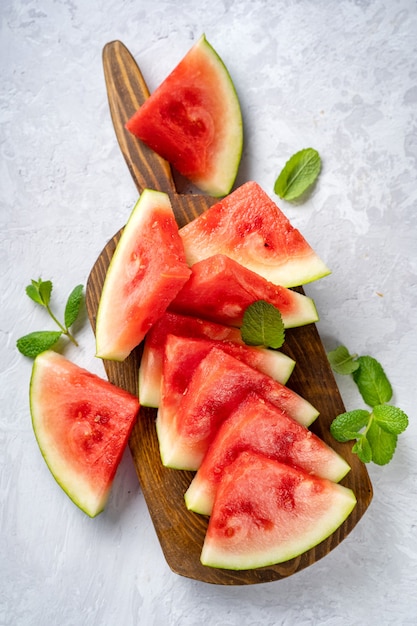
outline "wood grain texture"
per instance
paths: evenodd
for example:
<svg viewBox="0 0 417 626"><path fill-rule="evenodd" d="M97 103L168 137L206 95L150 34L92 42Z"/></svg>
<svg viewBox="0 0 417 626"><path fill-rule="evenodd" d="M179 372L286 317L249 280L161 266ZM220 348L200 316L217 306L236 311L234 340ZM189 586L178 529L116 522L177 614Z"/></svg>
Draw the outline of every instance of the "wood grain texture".
<svg viewBox="0 0 417 626"><path fill-rule="evenodd" d="M288 386L311 402L320 411L320 415L310 428L345 458L353 468L341 483L353 490L357 499L357 504L350 516L339 529L319 545L300 556L285 563L254 570L234 571L205 567L199 562L208 519L185 509L184 495L192 478L193 473L164 468L161 464L155 426L156 410L142 407L130 439L129 445L140 484L165 558L172 570L178 574L209 583L227 585L242 585L268 582L285 578L316 562L338 546L363 516L372 499L372 486L366 468L351 451L351 443L340 444L330 436L329 427L335 416L345 410L340 394L315 325L311 324L302 328L287 330L283 351L297 361ZM138 105L137 89L143 94L145 84L136 65L121 42L113 42L105 47L103 54L109 100L118 141L139 191L152 183L156 189L165 190L173 183L169 169L134 140L123 138L123 122ZM120 236L120 230L106 245L92 269L87 282L86 297L88 315L94 331L98 305L107 269ZM138 371L142 349L139 345L123 363L104 361L107 376L111 382L133 393L138 394ZM170 195L177 220L181 227L213 203L214 199L194 196L177 195L171 185Z"/></svg>
<svg viewBox="0 0 417 626"><path fill-rule="evenodd" d="M126 47L119 41L107 43L103 50L103 66L110 112L117 139L122 153L137 188L140 193L146 188L153 189L166 192L169 196L180 227L189 221L190 214L195 217L214 203L216 199L206 195L177 193L178 181L182 179L178 174L172 171L170 165L162 158L126 130L125 125L130 118L140 107L149 96L149 92L146 83L136 62Z"/></svg>

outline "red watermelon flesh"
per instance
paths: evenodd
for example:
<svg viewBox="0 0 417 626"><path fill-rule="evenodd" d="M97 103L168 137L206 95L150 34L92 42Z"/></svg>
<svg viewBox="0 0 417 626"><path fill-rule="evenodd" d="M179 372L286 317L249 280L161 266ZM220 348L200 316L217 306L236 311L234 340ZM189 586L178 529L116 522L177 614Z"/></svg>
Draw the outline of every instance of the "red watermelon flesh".
<svg viewBox="0 0 417 626"><path fill-rule="evenodd" d="M331 535L347 518L357 502L353 491L343 486L258 454L243 452L225 471L217 492L201 555L201 562L207 566L237 570L258 568L287 561L304 553Z"/></svg>
<svg viewBox="0 0 417 626"><path fill-rule="evenodd" d="M123 361L142 340L149 329L163 313L190 276L190 270L185 261L184 251L168 195L161 192L145 189L136 204L122 234L110 263L104 283L97 312L96 335L97 356L110 360Z"/></svg>
<svg viewBox="0 0 417 626"><path fill-rule="evenodd" d="M139 396L141 405L158 407L160 403L163 362L168 336L182 337L185 341L176 341L171 337L169 354L171 360L178 360L178 368L187 371L190 377L192 372L191 367L196 365L195 356L196 352L202 359L212 347L217 346L221 348L283 383L287 381L293 370L295 363L291 358L278 351L255 347L249 347L242 341L240 331L231 327L213 323L189 316L184 316L167 312L151 329L146 338L139 373ZM193 357L192 366L186 359ZM205 341L189 341L193 339Z"/></svg>
<svg viewBox="0 0 417 626"><path fill-rule="evenodd" d="M319 413L311 404L294 392L269 376L257 370L217 347L213 347L208 353L196 366L190 379L191 367L186 370L185 384L181 375L177 374L176 361L168 360L164 363L164 368L161 403L158 412L156 423L162 461L164 465L179 469L197 470L220 425L243 400L250 392L254 392L283 410L295 419L306 426L313 422Z"/></svg>
<svg viewBox="0 0 417 626"><path fill-rule="evenodd" d="M163 357L166 339L169 334L185 337L204 338L218 341L227 340L243 345L240 330L187 315L182 315L167 311L152 327L147 334L144 344L139 373L139 398L142 406L158 407L160 400L160 386L161 382Z"/></svg>
<svg viewBox="0 0 417 626"><path fill-rule="evenodd" d="M165 345L161 391L161 397L158 414L159 420L171 422L174 418L177 410L181 403L196 369L201 362L213 348L230 355L235 359L250 366L250 371L256 370L270 377L287 380L294 366L294 361L277 351L261 349L224 340L218 341L201 338L181 337L173 335L167 335Z"/></svg>
<svg viewBox="0 0 417 626"><path fill-rule="evenodd" d="M243 137L241 112L238 98L229 74L222 61L203 35L177 66L126 124L126 128L174 166L183 175L192 181L196 186L213 196L221 196L227 194L231 189L236 176L241 156Z"/></svg>
<svg viewBox="0 0 417 626"><path fill-rule="evenodd" d="M54 351L45 351L34 360L30 388L30 404L33 427L40 449L51 472L62 488L74 502L91 517L96 516L105 507L116 471L125 449L139 410L139 403L136 397L72 363Z"/></svg>
<svg viewBox="0 0 417 626"><path fill-rule="evenodd" d="M204 213L179 230L184 244L187 261L191 265L216 254L225 254L249 269L259 274L272 283L286 287L298 286L317 279L331 272L299 231L293 227L288 219L256 182L249 181L212 206Z"/></svg>
<svg viewBox="0 0 417 626"><path fill-rule="evenodd" d="M260 453L283 463L298 467L309 473L338 483L346 475L350 468L346 461L318 437L290 417L283 411L255 394L250 394L220 426L198 470L185 495L187 508L203 515L210 515L218 486L226 467L232 463L242 451L248 451Z"/></svg>
<svg viewBox="0 0 417 626"><path fill-rule="evenodd" d="M256 300L264 300L273 305L280 310L285 328L295 327L318 321L318 316L316 308L312 299L304 295L283 287L275 285L256 273L248 269L236 261L222 254L218 254L198 262L191 267L191 276L179 292L171 304L170 309L178 312L203 317L220 323L241 326L245 309Z"/></svg>

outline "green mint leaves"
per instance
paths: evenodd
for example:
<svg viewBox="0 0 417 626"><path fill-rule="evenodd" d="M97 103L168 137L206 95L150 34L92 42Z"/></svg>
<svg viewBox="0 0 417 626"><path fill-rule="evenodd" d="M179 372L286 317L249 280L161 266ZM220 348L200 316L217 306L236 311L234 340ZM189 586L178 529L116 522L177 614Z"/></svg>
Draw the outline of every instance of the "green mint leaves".
<svg viewBox="0 0 417 626"><path fill-rule="evenodd" d="M48 313L59 329L58 331L35 331L18 339L16 345L19 351L25 356L33 358L44 351L53 347L62 335L66 336L74 345L78 345L74 337L69 330L78 317L83 299L83 285L78 285L73 289L68 298L66 303L64 315L64 324L60 323L50 308L50 303L53 286L51 281L42 281L40 277L38 281L32 280L31 284L26 287L26 293L30 299L46 309Z"/></svg>
<svg viewBox="0 0 417 626"><path fill-rule="evenodd" d="M369 411L364 409L359 409L341 414L332 422L330 429L332 435L337 441L344 442L357 438L360 430L367 426L369 419Z"/></svg>
<svg viewBox="0 0 417 626"><path fill-rule="evenodd" d="M253 345L264 346L277 349L283 345L285 338L284 326L280 311L273 305L263 300L257 300L246 308L243 318L243 323L241 329L242 340L248 345Z"/></svg>
<svg viewBox="0 0 417 626"><path fill-rule="evenodd" d="M37 355L44 351L49 349L57 343L62 334L62 331L35 331L22 337L17 340L16 345L19 351L25 356L32 358L36 358Z"/></svg>
<svg viewBox="0 0 417 626"><path fill-rule="evenodd" d="M345 346L340 346L327 354L328 358L332 368L336 373L343 375L347 375L352 373L359 367L359 363L356 360L358 355L351 355Z"/></svg>
<svg viewBox="0 0 417 626"><path fill-rule="evenodd" d="M408 419L405 413L399 408L389 405L376 405L373 410L374 421L386 432L397 435L401 434L408 426Z"/></svg>
<svg viewBox="0 0 417 626"><path fill-rule="evenodd" d="M408 416L400 409L387 403L392 399L392 387L380 363L374 357L351 355L346 347L340 345L337 349L328 353L329 361L334 371L340 374L351 374L364 401L372 410L359 409L343 413L336 417L329 428L335 440L343 442L351 440L357 440L351 449L365 463L373 462L379 465L384 465L390 462L395 451L398 437L408 426Z"/></svg>
<svg viewBox="0 0 417 626"><path fill-rule="evenodd" d="M359 366L353 373L353 378L366 404L372 407L390 401L392 397L392 388L380 363L370 356L362 356L357 359Z"/></svg>
<svg viewBox="0 0 417 626"><path fill-rule="evenodd" d="M316 180L321 170L321 159L318 152L312 148L306 148L294 154L287 162L275 182L274 191L280 198L289 201L297 200Z"/></svg>

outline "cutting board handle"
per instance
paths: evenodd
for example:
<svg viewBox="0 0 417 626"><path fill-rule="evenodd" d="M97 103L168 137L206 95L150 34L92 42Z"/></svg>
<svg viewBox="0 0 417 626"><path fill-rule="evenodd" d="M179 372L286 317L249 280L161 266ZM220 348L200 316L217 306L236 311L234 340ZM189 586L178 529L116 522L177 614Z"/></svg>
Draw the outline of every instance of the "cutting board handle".
<svg viewBox="0 0 417 626"><path fill-rule="evenodd" d="M128 120L145 101L149 96L149 91L139 68L131 54L122 42L116 40L106 44L103 49L102 57L107 93L111 116L119 145L137 188L140 194L146 187L168 193L176 193L175 184L169 163L135 137L125 128L125 124Z"/></svg>

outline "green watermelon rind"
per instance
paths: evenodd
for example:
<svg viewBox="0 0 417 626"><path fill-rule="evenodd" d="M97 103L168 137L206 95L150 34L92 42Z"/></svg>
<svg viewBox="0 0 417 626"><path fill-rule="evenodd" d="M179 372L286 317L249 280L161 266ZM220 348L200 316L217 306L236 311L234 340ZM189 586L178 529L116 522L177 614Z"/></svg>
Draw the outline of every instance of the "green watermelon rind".
<svg viewBox="0 0 417 626"><path fill-rule="evenodd" d="M165 422L160 407L157 413L155 424L159 447L159 451L162 465L167 468L176 470L195 471L199 468L196 463L190 462L186 463L182 462L184 457L181 453L177 451L178 443L178 439L176 433L173 428L169 428ZM175 456L173 460L172 456L172 451L175 450Z"/></svg>
<svg viewBox="0 0 417 626"><path fill-rule="evenodd" d="M112 485L112 480L99 489L85 478L73 466L58 449L51 431L43 424L41 383L44 376L48 376L48 372L53 367L55 372L62 368L68 371L73 368L79 368L54 351L48 350L37 356L33 364L29 390L29 400L32 425L38 446L48 468L57 483L67 495L74 504L90 517L94 518L102 512L107 504ZM122 456L123 448L119 452L119 458L115 464L116 468ZM111 386L107 381L103 381L107 385ZM128 437L126 435L126 446Z"/></svg>
<svg viewBox="0 0 417 626"><path fill-rule="evenodd" d="M314 282L331 274L331 271L318 255L314 252L309 259L301 262L294 260L289 263L284 272L271 270L266 270L262 267L254 263L251 268L259 273L263 272L265 277L272 283L284 285L289 288L307 284Z"/></svg>
<svg viewBox="0 0 417 626"><path fill-rule="evenodd" d="M272 531L266 531L261 540L264 549L258 549L240 545L231 549L225 549L222 540L217 541L210 531L210 521L216 517L216 507L227 506L227 502L221 500L221 496L216 498L212 516L209 521L209 526L205 538L200 559L203 565L216 568L234 570L247 570L279 564L300 556L331 536L345 521L351 513L357 502L355 495L351 489L324 479L318 479L322 485L327 483L327 506L320 516L311 515L308 529L298 535L296 525L298 521L293 516L290 520L291 526L286 540L272 541ZM316 478L301 472L311 481ZM300 471L287 467L289 471ZM264 488L269 491L269 485Z"/></svg>
<svg viewBox="0 0 417 626"><path fill-rule="evenodd" d="M313 299L307 295L292 291L294 302L299 305L298 311L293 314L289 313L281 316L286 329L300 327L313 323L319 322L319 314L315 303Z"/></svg>
<svg viewBox="0 0 417 626"><path fill-rule="evenodd" d="M237 93L230 74L221 58L203 34L178 64L142 106L126 123L127 129L167 161L198 188L214 197L221 197L229 193L235 181L241 159L243 147L243 125L241 109ZM209 156L198 173L193 157L188 162L181 145L182 140L181 132L166 125L159 109L162 102L164 107L170 104L184 106L186 111L190 113L190 119L193 124L201 122L194 110L188 111L186 102L180 92L185 85L192 94L193 89L204 95L208 94L212 101L203 103L201 107L204 116L209 117L213 124L215 143L208 143ZM196 137L194 141L197 147L200 138ZM200 153L205 149L202 145Z"/></svg>
<svg viewBox="0 0 417 626"><path fill-rule="evenodd" d="M240 105L236 89L228 69L219 55L203 34L196 46L205 54L207 59L218 67L218 80L217 89L221 85L224 91L223 102L224 115L228 117L228 125L229 131L224 142L224 148L216 160L216 174L208 179L202 178L192 180L198 188L214 197L220 197L229 193L232 188L236 178L243 150L243 123ZM231 127L234 132L229 132Z"/></svg>
<svg viewBox="0 0 417 626"><path fill-rule="evenodd" d="M49 469L55 480L73 502L77 506L91 517L95 517L104 510L108 497L108 492L97 495L88 483L82 478L69 466L56 449L53 438L48 430L42 427L42 419L40 406L41 402L37 395L37 379L42 376L42 368L44 364L45 352L35 359L30 382L30 409L34 433L41 453Z"/></svg>
<svg viewBox="0 0 417 626"><path fill-rule="evenodd" d="M120 338L124 331L123 323L127 323L125 319L115 318L115 303L119 302L122 310L126 299L120 290L131 277L126 277L129 258L134 245L140 235L141 230L154 209L162 210L167 218L175 225L175 218L169 198L166 193L149 189L144 189L134 207L124 228L108 267L98 306L96 322L96 357L121 362L125 360L130 353L143 339L152 322L162 315L172 300L189 277L190 272L184 260L182 270L172 268L169 275L159 274L158 279L172 282L169 299L165 301L158 292L156 284L152 289L153 299L153 309L148 311L148 327L133 337L131 332L129 347ZM181 241L178 237L178 248L182 250ZM152 229L148 236L150 241L152 237ZM155 253L160 255L164 252L160 250ZM147 241L148 247L153 242Z"/></svg>
<svg viewBox="0 0 417 626"><path fill-rule="evenodd" d="M201 561L203 565L221 569L240 570L247 570L279 564L300 556L309 550L315 547L334 533L349 516L357 502L353 491L339 484L334 484L338 491L338 497L334 499L332 508L327 511L326 518L322 520L322 523L312 524L310 534L304 537L302 541L296 539L283 550L280 546L268 548L267 552L226 555L208 544L202 546Z"/></svg>

